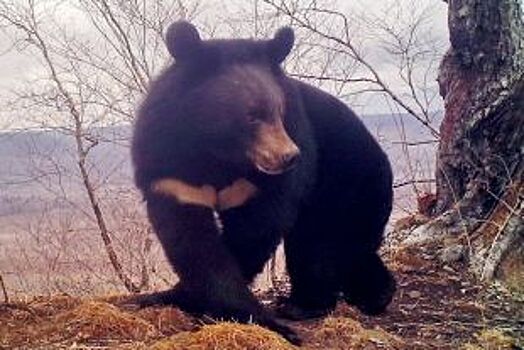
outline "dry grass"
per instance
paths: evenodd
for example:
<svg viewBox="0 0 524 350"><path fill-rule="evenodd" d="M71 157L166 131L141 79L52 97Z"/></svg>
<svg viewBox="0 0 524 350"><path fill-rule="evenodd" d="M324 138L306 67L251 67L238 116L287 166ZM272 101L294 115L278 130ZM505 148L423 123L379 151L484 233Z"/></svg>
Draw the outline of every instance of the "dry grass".
<svg viewBox="0 0 524 350"><path fill-rule="evenodd" d="M150 349L157 350L257 350L292 350L297 348L275 333L259 326L255 325L248 325L226 322L217 324L203 326L198 332L183 332L161 341L154 344Z"/></svg>
<svg viewBox="0 0 524 350"><path fill-rule="evenodd" d="M519 349L516 344L515 340L511 337L508 336L501 331L497 329L486 329L475 335L475 341L472 343L468 343L463 346L461 350L502 350L506 349L510 350Z"/></svg>
<svg viewBox="0 0 524 350"><path fill-rule="evenodd" d="M63 304L58 303L55 309L50 301L44 305L38 303L33 307L10 306L8 311L0 313L0 345L19 346L31 344L54 344L62 342L74 343L78 342L83 343L93 342L99 344L105 344L117 342L152 339L159 336L159 332L154 325L144 319L122 311L113 305L106 303L94 301L87 301L72 309L62 311ZM38 310L44 306L49 314L52 308L56 311L55 315L38 314Z"/></svg>
<svg viewBox="0 0 524 350"><path fill-rule="evenodd" d="M399 338L386 332L382 329L378 327L374 329L366 329L357 321L350 318L340 317L328 317L322 323L318 329L314 332L310 341L312 348L323 349L341 350L354 349L404 349L403 341Z"/></svg>
<svg viewBox="0 0 524 350"><path fill-rule="evenodd" d="M136 315L153 324L163 335L168 336L181 332L194 330L196 327L194 320L178 309L173 307L156 307L154 308L146 308L137 311Z"/></svg>
<svg viewBox="0 0 524 350"><path fill-rule="evenodd" d="M68 310L78 306L83 303L82 299L73 297L66 295L58 295L50 297L37 297L32 300L29 305L38 315L45 316L56 314L58 312Z"/></svg>
<svg viewBox="0 0 524 350"><path fill-rule="evenodd" d="M90 301L80 305L71 311L66 312L57 316L53 325L47 329L43 329L49 333L59 333L67 339L74 339L78 341L97 340L108 338L112 340L140 340L149 339L159 335L155 327L150 323L143 319L128 313L123 312L113 305L101 302Z"/></svg>
<svg viewBox="0 0 524 350"><path fill-rule="evenodd" d="M407 273L415 271L418 271L429 268L432 262L425 258L424 254L414 254L413 248L398 247L393 249L389 249L386 255L388 262L388 266L393 270Z"/></svg>

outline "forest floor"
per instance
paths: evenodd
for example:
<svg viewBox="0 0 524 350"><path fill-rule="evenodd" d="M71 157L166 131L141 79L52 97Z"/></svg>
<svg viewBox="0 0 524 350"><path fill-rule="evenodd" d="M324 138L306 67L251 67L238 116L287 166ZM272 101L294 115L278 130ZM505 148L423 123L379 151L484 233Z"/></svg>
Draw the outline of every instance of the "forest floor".
<svg viewBox="0 0 524 350"><path fill-rule="evenodd" d="M341 302L333 313L326 318L304 322L288 322L303 338L303 349L462 349L466 350L489 349L524 349L524 300L495 284L481 285L463 273L466 268L459 263L452 265L442 263L435 255L439 247L413 247L387 253L386 259L397 277L398 291L387 313L378 317L367 317ZM231 323L218 323L204 325L202 321L184 314L177 309L168 307L137 310L122 309L114 305L122 297L107 297L88 300L62 295L36 298L28 301L0 304L0 348L43 349L230 349L296 349L276 334L254 325L242 325ZM259 296L266 304L271 304L286 288L278 288Z"/></svg>

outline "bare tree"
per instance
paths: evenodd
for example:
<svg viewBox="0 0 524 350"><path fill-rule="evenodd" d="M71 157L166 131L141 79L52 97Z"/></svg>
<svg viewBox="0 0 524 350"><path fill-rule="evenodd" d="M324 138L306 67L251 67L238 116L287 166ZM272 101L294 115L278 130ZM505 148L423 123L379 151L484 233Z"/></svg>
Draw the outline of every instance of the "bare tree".
<svg viewBox="0 0 524 350"><path fill-rule="evenodd" d="M441 94L445 100L446 114L440 129L441 140L438 154L437 197L434 209L435 219L415 232L419 239L440 237L444 234L453 235L468 245L472 266L479 276L487 280L498 277L508 280L520 275L520 284L524 257L524 222L522 218L524 156L524 29L522 3L517 0L449 0L449 24L451 47L441 62L439 80Z"/></svg>
<svg viewBox="0 0 524 350"><path fill-rule="evenodd" d="M7 37L13 38L14 47L32 57L32 63L43 69L44 74L36 76L25 88L17 90L15 104L25 115L25 125L32 125L42 130L50 130L69 137L73 142L72 152L80 182L86 196L89 210L83 212L96 226L111 265L118 278L127 290L137 292L149 286L145 257L141 261L141 276L138 282L134 282L119 257L115 241L115 233L108 224L107 210L100 201L100 193L111 171L103 169L90 158L96 148L109 141L127 145L127 135L108 135L103 131L109 126L131 121L137 101L148 88L149 80L167 61L162 34L165 26L175 19L193 16L196 6L194 2L187 6L184 1L152 1L80 0L73 2L38 2L34 0L14 1L0 1L0 20ZM143 231L144 253L148 253L151 239ZM81 25L58 17L64 13L72 15ZM58 170L59 177L65 174Z"/></svg>

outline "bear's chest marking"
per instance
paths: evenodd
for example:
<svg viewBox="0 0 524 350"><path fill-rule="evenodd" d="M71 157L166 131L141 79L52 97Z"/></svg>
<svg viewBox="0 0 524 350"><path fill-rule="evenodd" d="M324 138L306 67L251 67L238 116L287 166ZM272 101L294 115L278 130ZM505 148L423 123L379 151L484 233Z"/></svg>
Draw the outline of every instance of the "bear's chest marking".
<svg viewBox="0 0 524 350"><path fill-rule="evenodd" d="M234 181L230 186L218 191L212 185L194 186L189 184L181 180L174 178L164 178L154 182L151 186L152 191L156 193L173 197L182 204L189 204L207 207L217 211L222 211L241 206L257 194L258 188L253 184L244 178L240 178Z"/></svg>

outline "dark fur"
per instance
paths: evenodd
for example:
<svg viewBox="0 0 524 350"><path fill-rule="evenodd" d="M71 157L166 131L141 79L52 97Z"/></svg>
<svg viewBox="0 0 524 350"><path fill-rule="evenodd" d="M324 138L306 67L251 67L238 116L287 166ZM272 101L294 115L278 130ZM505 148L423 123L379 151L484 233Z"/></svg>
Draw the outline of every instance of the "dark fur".
<svg viewBox="0 0 524 350"><path fill-rule="evenodd" d="M391 210L391 170L387 159L377 143L356 116L344 104L324 92L286 76L279 65L291 48L294 34L288 29L281 30L273 40L219 40L201 41L191 24L180 22L173 25L167 35L168 47L177 60L154 83L140 109L134 132L132 151L136 182L147 202L148 214L168 258L180 278L180 283L171 291L151 295L141 300L143 304L172 303L192 312L246 321L250 318L281 333L293 341L298 340L292 331L279 323L261 306L248 289L248 284L258 274L284 235L286 257L293 291L283 312L290 317L307 317L333 308L338 292L343 292L347 301L370 313L383 312L394 292L394 281L376 253L381 243L383 230ZM283 97L285 104L283 120L288 134L300 149L301 155L296 167L280 175L271 176L257 172L243 154L253 138L255 126L245 120L250 113L263 120L276 100ZM221 213L224 229L222 236L214 223L212 209L190 205L181 205L176 200L151 192L151 182L164 177L173 177L194 185L210 184L220 190L242 176L259 187L259 195L244 205ZM259 80L241 79L243 74L266 74L269 80Z"/></svg>

